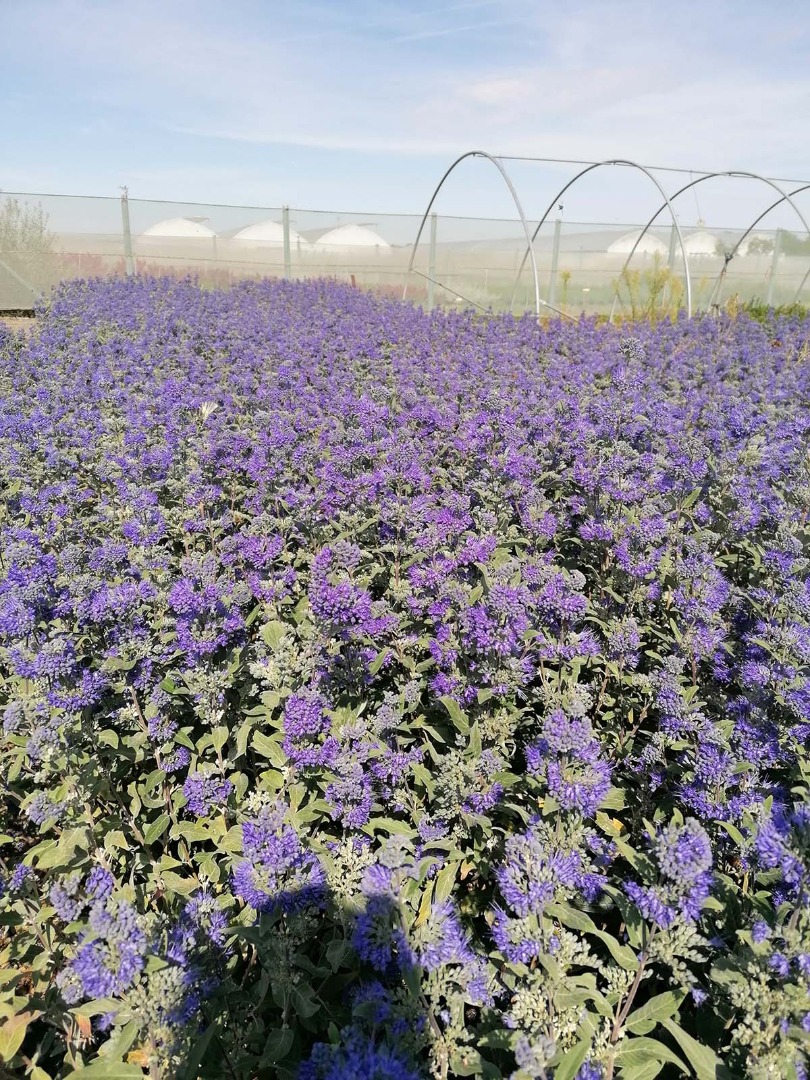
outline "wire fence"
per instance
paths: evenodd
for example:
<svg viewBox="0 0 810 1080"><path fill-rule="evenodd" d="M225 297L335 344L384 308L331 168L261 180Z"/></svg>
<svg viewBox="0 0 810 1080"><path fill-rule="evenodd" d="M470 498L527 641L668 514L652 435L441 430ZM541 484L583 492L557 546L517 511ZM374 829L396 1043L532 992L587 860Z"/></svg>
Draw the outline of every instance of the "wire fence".
<svg viewBox="0 0 810 1080"><path fill-rule="evenodd" d="M60 280L78 277L138 274L194 275L204 287L223 287L245 279L268 277L307 278L326 276L402 296L429 308L473 305L487 310L535 310L535 279L523 224L518 220L430 215L416 250L412 248L422 220L421 215L359 213L152 201L122 197L103 198L4 192L0 194L0 311L28 310ZM732 299L780 304L809 299L810 240L787 231L694 227L654 226L645 232L639 223L607 224L568 221L558 217L543 224L531 244L541 303L571 316L585 313L639 315L655 306L683 306L688 275L693 311L718 308Z"/></svg>

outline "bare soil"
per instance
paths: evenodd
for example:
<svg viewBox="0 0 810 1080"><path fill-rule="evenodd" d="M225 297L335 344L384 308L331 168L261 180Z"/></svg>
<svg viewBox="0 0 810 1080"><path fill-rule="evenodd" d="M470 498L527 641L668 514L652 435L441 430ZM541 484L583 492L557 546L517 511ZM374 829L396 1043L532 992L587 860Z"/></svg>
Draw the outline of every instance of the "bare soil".
<svg viewBox="0 0 810 1080"><path fill-rule="evenodd" d="M0 323L15 331L21 330L25 332L30 332L33 328L36 321L34 317L18 316L6 316L0 313Z"/></svg>

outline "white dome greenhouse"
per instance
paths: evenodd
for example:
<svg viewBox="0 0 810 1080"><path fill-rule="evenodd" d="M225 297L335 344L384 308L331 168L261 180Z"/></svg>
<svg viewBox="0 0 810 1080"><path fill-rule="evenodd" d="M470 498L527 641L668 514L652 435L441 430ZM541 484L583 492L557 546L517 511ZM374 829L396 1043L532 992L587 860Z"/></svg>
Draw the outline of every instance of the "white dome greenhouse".
<svg viewBox="0 0 810 1080"><path fill-rule="evenodd" d="M180 217L162 220L143 231L143 237L195 239L210 239L216 236L215 232L197 220Z"/></svg>
<svg viewBox="0 0 810 1080"><path fill-rule="evenodd" d="M642 255L666 255L668 250L667 245L659 238L647 231L635 249L635 254ZM641 234L641 229L624 234L609 245L606 251L610 254L629 255Z"/></svg>
<svg viewBox="0 0 810 1080"><path fill-rule="evenodd" d="M284 230L281 223L271 220L267 220L244 227L233 235L233 241L248 242L255 246L278 247L284 246ZM295 229L289 229L290 245L297 247L310 245Z"/></svg>
<svg viewBox="0 0 810 1080"><path fill-rule="evenodd" d="M315 240L315 246L322 250L338 250L361 247L365 248L390 249L391 245L371 227L363 225L347 224L330 229Z"/></svg>
<svg viewBox="0 0 810 1080"><path fill-rule="evenodd" d="M684 247L688 256L717 256L718 252L722 251L722 244L718 237L704 230L698 230L685 237L684 242Z"/></svg>

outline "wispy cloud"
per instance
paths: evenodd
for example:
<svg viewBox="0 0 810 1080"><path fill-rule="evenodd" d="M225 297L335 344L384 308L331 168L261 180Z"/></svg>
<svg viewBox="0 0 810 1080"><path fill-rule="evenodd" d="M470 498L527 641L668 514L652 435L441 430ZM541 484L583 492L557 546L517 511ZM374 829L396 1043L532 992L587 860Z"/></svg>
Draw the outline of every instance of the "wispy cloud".
<svg viewBox="0 0 810 1080"><path fill-rule="evenodd" d="M200 139L208 141L212 155L231 153L227 148L291 147L380 157L377 175L384 174L383 156L447 158L475 146L504 153L594 159L617 156L703 168L749 167L774 172L804 171L804 149L810 135L810 75L802 61L809 30L797 7L789 34L757 6L726 1L683 0L676 19L664 7L639 0L583 0L567 7L529 0L482 0L429 4L400 0L302 0L297 6L234 0L225 17L219 0L141 0L135 5L106 5L87 0L34 0L4 13L6 40L15 42L4 77L24 97L26 110L45 132L49 105L56 122L101 146L104 122L131 134L134 158L173 145L178 162L144 161L144 176L170 166L195 171L182 154L201 154ZM319 178L325 191L331 177Z"/></svg>
<svg viewBox="0 0 810 1080"><path fill-rule="evenodd" d="M521 20L511 19L496 19L475 23L470 23L430 29L418 32L398 35L390 39L392 43L414 42L439 37L459 35L472 32L517 24Z"/></svg>

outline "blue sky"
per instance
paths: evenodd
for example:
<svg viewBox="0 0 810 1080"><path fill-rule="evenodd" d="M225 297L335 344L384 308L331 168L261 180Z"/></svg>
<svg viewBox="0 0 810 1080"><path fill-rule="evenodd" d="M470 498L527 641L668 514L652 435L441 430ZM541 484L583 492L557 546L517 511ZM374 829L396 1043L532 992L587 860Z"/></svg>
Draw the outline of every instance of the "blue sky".
<svg viewBox="0 0 810 1080"><path fill-rule="evenodd" d="M613 157L700 169L745 168L780 177L810 177L810 21L805 2L733 0L546 2L542 0L382 0L3 0L0 51L0 104L3 120L0 190L116 195L124 183L138 197L355 210L421 212L444 167L465 150L594 160ZM616 170L591 177L567 197L566 216L576 220L640 221L658 199L647 181ZM513 215L506 191L487 162L473 162L458 169L442 193L439 209L458 214ZM749 182L716 183L683 200L682 216L734 225L771 201L769 193ZM572 169L514 166L527 214L536 217Z"/></svg>

